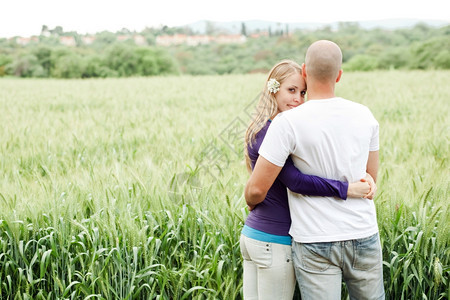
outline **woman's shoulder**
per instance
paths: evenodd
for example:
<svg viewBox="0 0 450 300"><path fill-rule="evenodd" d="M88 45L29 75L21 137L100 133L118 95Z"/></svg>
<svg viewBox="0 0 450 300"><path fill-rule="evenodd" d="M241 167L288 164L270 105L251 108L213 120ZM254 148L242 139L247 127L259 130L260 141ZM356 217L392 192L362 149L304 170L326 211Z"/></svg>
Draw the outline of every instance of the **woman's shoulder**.
<svg viewBox="0 0 450 300"><path fill-rule="evenodd" d="M250 153L254 152L253 153L257 154L262 143L269 127L270 125L270 121L268 121L262 129L255 135L255 139L249 147L248 151Z"/></svg>
<svg viewBox="0 0 450 300"><path fill-rule="evenodd" d="M262 138L260 139L264 139L264 135L265 136L270 125L272 121L271 120L267 121L263 128L258 132L256 136Z"/></svg>

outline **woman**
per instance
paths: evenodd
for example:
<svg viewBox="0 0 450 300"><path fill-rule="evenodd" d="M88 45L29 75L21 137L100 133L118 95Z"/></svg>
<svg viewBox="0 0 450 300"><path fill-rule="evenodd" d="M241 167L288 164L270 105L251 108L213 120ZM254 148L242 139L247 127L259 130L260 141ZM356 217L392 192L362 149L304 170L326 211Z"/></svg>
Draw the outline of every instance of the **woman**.
<svg viewBox="0 0 450 300"><path fill-rule="evenodd" d="M250 211L242 231L240 242L241 252L243 256L244 282L243 290L245 299L292 299L295 288L295 278L291 255L291 238L288 233L291 221L289 212L287 191L286 187L292 191L298 193L317 196L335 196L344 200L348 197L364 197L370 192L370 185L366 182L348 183L302 174L294 165L289 157L268 193L264 201L254 207L249 207ZM258 110L246 133L246 153L247 169L252 170L258 157L258 151L272 119L279 113L296 107L305 102L306 84L301 75L301 67L293 61L286 60L280 62L273 67L269 74L258 104ZM364 181L371 179L367 177Z"/></svg>

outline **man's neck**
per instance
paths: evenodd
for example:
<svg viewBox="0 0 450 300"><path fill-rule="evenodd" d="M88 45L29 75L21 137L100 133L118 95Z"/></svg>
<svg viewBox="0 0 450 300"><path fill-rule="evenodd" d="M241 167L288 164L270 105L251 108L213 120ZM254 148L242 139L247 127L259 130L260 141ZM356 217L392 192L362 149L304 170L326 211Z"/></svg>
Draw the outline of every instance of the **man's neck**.
<svg viewBox="0 0 450 300"><path fill-rule="evenodd" d="M308 101L313 100L319 100L328 99L336 97L334 93L327 93L329 94L321 93L310 93L309 90L307 95Z"/></svg>
<svg viewBox="0 0 450 300"><path fill-rule="evenodd" d="M308 100L316 100L327 99L336 97L335 94L335 85L327 85L315 83L311 84L307 84L307 94Z"/></svg>

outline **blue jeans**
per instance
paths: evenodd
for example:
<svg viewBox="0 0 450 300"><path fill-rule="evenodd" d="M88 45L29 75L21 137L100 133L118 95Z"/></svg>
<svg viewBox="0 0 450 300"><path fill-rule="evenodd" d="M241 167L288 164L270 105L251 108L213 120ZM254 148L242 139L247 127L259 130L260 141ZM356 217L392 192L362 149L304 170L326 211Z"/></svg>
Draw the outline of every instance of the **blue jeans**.
<svg viewBox="0 0 450 300"><path fill-rule="evenodd" d="M382 259L380 242L378 233L369 237L353 240L334 242L308 243L309 244L299 243L294 241L292 247L295 272L300 289L302 300L316 299L333 300L341 298L341 293L342 279L346 282L351 300L374 299L385 299L383 282Z"/></svg>

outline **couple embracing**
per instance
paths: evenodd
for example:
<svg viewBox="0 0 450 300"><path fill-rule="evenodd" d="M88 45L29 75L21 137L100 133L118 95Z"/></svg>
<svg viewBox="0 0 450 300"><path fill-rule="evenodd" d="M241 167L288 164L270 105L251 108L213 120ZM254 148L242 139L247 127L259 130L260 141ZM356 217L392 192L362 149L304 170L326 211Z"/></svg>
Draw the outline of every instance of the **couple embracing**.
<svg viewBox="0 0 450 300"><path fill-rule="evenodd" d="M376 191L375 183L378 169L379 124L366 106L335 96L335 85L341 78L342 53L338 45L330 41L322 40L314 43L307 50L304 64L300 65L292 61L283 61L275 65L270 72L260 98L259 108L246 133L246 155L248 168L253 170L245 189L245 198L250 211L241 234L240 246L243 258L245 299L292 299L297 278L302 299L340 299L343 279L346 283L351 299L384 299L381 249L373 197ZM306 92L308 101L304 104Z"/></svg>

